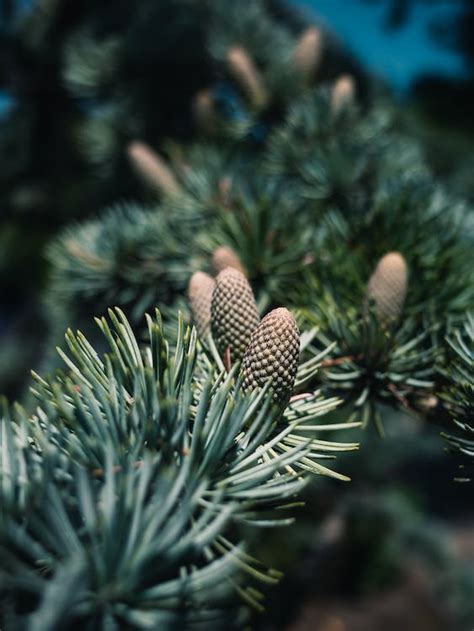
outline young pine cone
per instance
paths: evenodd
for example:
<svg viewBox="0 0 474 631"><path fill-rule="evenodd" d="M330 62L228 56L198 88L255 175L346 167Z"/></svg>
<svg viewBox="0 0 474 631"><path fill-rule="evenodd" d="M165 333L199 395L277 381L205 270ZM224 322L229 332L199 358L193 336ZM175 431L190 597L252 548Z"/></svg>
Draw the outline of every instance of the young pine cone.
<svg viewBox="0 0 474 631"><path fill-rule="evenodd" d="M236 269L245 275L246 271L239 257L234 250L226 246L219 246L213 253L212 258L212 262L216 275L228 267Z"/></svg>
<svg viewBox="0 0 474 631"><path fill-rule="evenodd" d="M188 289L188 299L190 304L193 320L197 330L198 336L202 339L206 338L210 332L211 312L211 305L212 295L216 284L214 279L204 272L198 271L193 274L189 282Z"/></svg>
<svg viewBox="0 0 474 631"><path fill-rule="evenodd" d="M349 75L345 74L340 76L333 85L331 92L331 108L333 113L337 114L343 110L355 100L355 83L353 78Z"/></svg>
<svg viewBox="0 0 474 631"><path fill-rule="evenodd" d="M265 108L268 98L262 77L249 54L241 47L236 46L229 49L226 56L227 66L230 73L242 91L247 97L254 108L259 109Z"/></svg>
<svg viewBox="0 0 474 631"><path fill-rule="evenodd" d="M240 360L243 356L251 337L259 322L259 315L252 289L245 276L238 270L228 267L219 273L216 279L216 285L212 295L211 310L211 319L212 335L221 356L225 358L228 351L230 351L230 363L232 364Z"/></svg>
<svg viewBox="0 0 474 631"><path fill-rule="evenodd" d="M302 33L293 52L293 62L306 80L310 80L315 74L320 64L322 55L322 35L320 30L316 26L311 26Z"/></svg>
<svg viewBox="0 0 474 631"><path fill-rule="evenodd" d="M375 303L376 313L381 321L385 321L397 319L401 315L407 291L407 281L408 271L407 264L403 256L398 252L390 252L380 259L368 283L366 296L368 301L373 300Z"/></svg>
<svg viewBox="0 0 474 631"><path fill-rule="evenodd" d="M193 100L192 108L195 122L198 129L201 132L208 135L212 135L216 132L218 125L218 115L216 111L214 100L211 91L208 89L203 89L196 94Z"/></svg>
<svg viewBox="0 0 474 631"><path fill-rule="evenodd" d="M297 324L291 313L285 308L277 308L266 315L252 335L249 345L245 353L242 365L243 383L244 389L251 390L264 386L270 379L273 392L273 399L276 404L283 406L288 402L292 394L298 366L300 345L300 336Z"/></svg>
<svg viewBox="0 0 474 631"><path fill-rule="evenodd" d="M137 140L130 142L127 148L127 154L133 166L143 179L149 186L158 190L163 194L169 194L179 192L180 186L172 170L165 160L146 144Z"/></svg>

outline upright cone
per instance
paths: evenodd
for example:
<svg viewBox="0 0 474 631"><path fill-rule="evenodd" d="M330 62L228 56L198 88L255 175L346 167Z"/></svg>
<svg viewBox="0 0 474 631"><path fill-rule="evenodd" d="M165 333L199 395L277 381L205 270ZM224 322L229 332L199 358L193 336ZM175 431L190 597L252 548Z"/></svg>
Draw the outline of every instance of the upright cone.
<svg viewBox="0 0 474 631"><path fill-rule="evenodd" d="M401 314L406 297L408 274L408 267L405 258L398 252L390 252L380 259L368 283L366 295L368 301L374 301L377 314L380 320L385 321L397 319Z"/></svg>
<svg viewBox="0 0 474 631"><path fill-rule="evenodd" d="M229 71L239 86L242 91L248 98L252 106L258 109L265 107L267 100L267 95L263 79L250 56L242 47L235 46L229 49L226 58Z"/></svg>
<svg viewBox="0 0 474 631"><path fill-rule="evenodd" d="M216 132L218 124L218 116L216 112L214 100L211 91L208 89L203 89L196 94L193 100L192 108L195 121L200 132L208 135L212 135Z"/></svg>
<svg viewBox="0 0 474 631"><path fill-rule="evenodd" d="M211 310L211 325L213 337L220 354L225 359L230 352L230 364L240 361L243 356L251 337L259 322L259 315L252 289L245 276L238 270L228 267L219 273L216 279L216 285L212 295Z"/></svg>
<svg viewBox="0 0 474 631"><path fill-rule="evenodd" d="M243 387L247 390L263 387L270 379L274 402L282 406L286 405L292 394L298 366L300 345L300 336L297 324L291 313L285 308L277 308L266 315L252 335L249 345L245 353L242 365Z"/></svg>
<svg viewBox="0 0 474 631"><path fill-rule="evenodd" d="M212 262L215 273L218 274L226 268L229 267L236 269L245 275L246 275L246 271L239 257L234 250L226 246L219 246L214 252L212 256Z"/></svg>
<svg viewBox="0 0 474 631"><path fill-rule="evenodd" d="M349 75L345 74L340 76L333 85L331 93L331 108L334 114L338 113L353 102L355 99L355 86L354 79Z"/></svg>
<svg viewBox="0 0 474 631"><path fill-rule="evenodd" d="M307 82L315 75L319 67L321 60L323 48L323 41L321 31L317 27L313 26L305 30L300 36L293 52L293 62L295 66L301 73Z"/></svg>
<svg viewBox="0 0 474 631"><path fill-rule="evenodd" d="M222 176L218 183L218 191L220 203L229 210L231 209L232 199L231 195L232 189L232 180L230 176Z"/></svg>
<svg viewBox="0 0 474 631"><path fill-rule="evenodd" d="M193 274L189 282L188 289L188 298L193 318L198 334L201 339L205 339L210 333L211 313L211 305L212 295L216 284L214 279L204 272L198 271Z"/></svg>
<svg viewBox="0 0 474 631"><path fill-rule="evenodd" d="M134 168L148 185L164 194L178 192L180 187L172 171L163 158L162 158L145 143L138 141L133 141L128 146L127 150L128 156Z"/></svg>

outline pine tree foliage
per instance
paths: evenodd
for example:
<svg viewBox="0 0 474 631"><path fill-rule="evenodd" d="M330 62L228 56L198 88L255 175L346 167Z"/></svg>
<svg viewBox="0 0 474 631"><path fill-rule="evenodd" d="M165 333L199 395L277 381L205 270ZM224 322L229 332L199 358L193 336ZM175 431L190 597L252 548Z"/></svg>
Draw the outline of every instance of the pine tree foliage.
<svg viewBox="0 0 474 631"><path fill-rule="evenodd" d="M123 165L122 158L126 146L136 137L162 135L166 129L179 132L192 93L206 77L206 67L203 29L210 15L207 3L185 0L166 0L157 4L148 0L141 0L134 7L123 2L115 8L113 20L107 10L92 12L92 20L79 21L76 30L70 35L62 62L63 77L71 93L86 105L78 127L83 156L107 178L115 177ZM192 80L177 85L177 72L186 72ZM180 45L185 40L188 46Z"/></svg>
<svg viewBox="0 0 474 631"><path fill-rule="evenodd" d="M50 256L54 264L50 298L53 304L74 306L79 297L80 302L77 306L83 309L85 304L90 306L92 313L102 314L114 302L130 309L132 316L138 319L151 305L169 301L170 297L185 288L191 268L188 253L187 241L191 236L189 227L174 221L159 211L141 207L136 204L122 204L110 210L101 220L93 220L76 228L68 228L64 236L51 245Z"/></svg>
<svg viewBox="0 0 474 631"><path fill-rule="evenodd" d="M474 454L474 313L467 314L462 325L457 327L448 334L447 341L451 354L451 360L446 367L444 374L448 379L448 383L442 395L457 430L454 434L445 436L449 446L459 457L460 463L460 478L471 480Z"/></svg>
<svg viewBox="0 0 474 631"><path fill-rule="evenodd" d="M360 99L363 83L341 71L328 79L326 72L317 72L309 83L295 68L295 58L305 30L287 28L264 2L248 2L248 12L237 6L213 5L207 43L220 73L209 86L219 114L219 97L227 109L221 107L218 127L208 141L182 145L174 141L166 144L169 166L180 188L149 210L149 220L163 226L160 231L144 230L148 250L163 262L166 272L153 265L142 273L142 244L118 215L94 220L94 230L107 221L133 262L133 270L122 285L103 278L101 270L91 265L86 271L77 253L86 250L108 262L109 277L122 278L125 258L108 254L108 241L77 232L77 252L63 246L71 236L61 236L50 253L53 269L52 291L61 296L65 309L75 313L84 298L79 289L84 282L89 306L101 314L107 303L125 306L137 318L158 301L165 310L179 298L185 281L174 273L215 272L212 254L227 247L238 257L252 286L262 316L273 307L285 305L296 310L301 329L319 328L308 353L317 354L330 343L331 353L319 377L332 394L334 387L348 404L348 418L367 422L375 417L380 430L380 402L413 411L416 403L436 388L436 353L448 317L465 312L474 305L474 281L470 255L474 234L467 228L471 210L434 183L418 145L400 129L394 108L387 99L374 93L367 104ZM408 285L396 321L389 323L364 312L370 277L379 261L390 252L399 252L406 262ZM246 56L245 70L254 69L269 99L256 107L238 76L228 68L228 52L237 49ZM331 67L327 57L330 41L324 36L322 62ZM338 84L343 86L340 106L333 105Z"/></svg>
<svg viewBox="0 0 474 631"><path fill-rule="evenodd" d="M244 4L219 1L208 3L186 0L167 0L158 6L150 0L141 0L138 7L119 6L114 21L109 25L100 11L97 21L80 23L69 37L63 61L64 80L75 97L86 102L87 107L80 123L83 153L107 178L118 168L125 144L133 139L133 133L150 138L155 143L167 123L168 134L182 136L191 126L200 131L243 139L248 135L258 138L268 127L267 120L279 118L286 105L308 85L308 70L300 66L298 50L299 39L307 32L309 25L281 3L264 0L244 0ZM328 36L323 51L335 65L333 72L350 66L339 49L335 55L333 44ZM192 78L183 86L172 73L173 69ZM104 150L101 156L93 149L92 132ZM106 112L114 111L114 129L107 124ZM160 78L153 80L149 74L153 69L161 71ZM195 112L197 120L189 121L190 110ZM110 142L100 143L101 132ZM146 44L152 39L155 44L152 48ZM176 44L187 41L187 47ZM286 24L281 18L286 11ZM157 115L153 122L153 108ZM212 130L213 121L217 128Z"/></svg>
<svg viewBox="0 0 474 631"><path fill-rule="evenodd" d="M337 205L354 213L366 205L372 190L371 186L381 174L381 169L395 168L397 164L390 164L380 159L385 152L390 150L390 114L385 108L376 108L360 116L355 105L337 113L333 111L329 86L324 84L318 89L312 90L293 102L282 125L273 129L268 140L268 156L265 162L267 170L271 173L290 175L288 184L297 186L303 197L313 201L316 207L323 205Z"/></svg>
<svg viewBox="0 0 474 631"><path fill-rule="evenodd" d="M308 223L303 203L296 199L274 178L254 178L253 182L248 180L248 175L238 179L232 179L229 188L225 207L219 210L215 227L212 231L203 235L201 239L203 251L207 252L215 245L226 243L239 255L248 276L253 282L257 290L265 293L275 300L283 300L285 294L284 289L286 284L299 277L301 267L305 265L315 246L314 233Z"/></svg>
<svg viewBox="0 0 474 631"><path fill-rule="evenodd" d="M65 68L64 73L64 78L71 92L83 97L100 97L101 93L111 89L113 85L113 80L117 70L116 66L120 50L120 41L118 37L113 35L100 40L95 39L92 32L78 31L71 38L65 50L64 59Z"/></svg>
<svg viewBox="0 0 474 631"><path fill-rule="evenodd" d="M196 333L180 323L175 348L167 343L159 313L147 318L149 341L141 350L124 314L116 309L97 322L110 350L100 356L81 333L67 332L68 353L59 350L68 370L48 379L36 375L33 390L39 405L31 417L18 407L11 411L5 408L1 423L0 476L0 589L2 628L46 628L83 626L105 628L152 628L182 625L190 628L222 624L224 608L232 605L232 591L259 609L261 597L253 586L242 584L242 570L251 582L275 583L279 573L265 568L230 539L239 524L270 526L292 521L284 513L306 481L306 471L342 477L318 462L339 449L354 449L356 444L340 444L311 437L319 431L313 421L333 408L337 401L321 399L316 393L303 403L290 404L282 416L273 412L267 386L251 395L245 395L235 371L220 375L199 349Z"/></svg>
<svg viewBox="0 0 474 631"><path fill-rule="evenodd" d="M46 294L53 340L65 325L75 328L96 315L102 340L67 331L68 354L60 351L67 369L52 376L35 376L36 410L6 407L0 425L0 607L2 628L206 628L242 624L240 601L259 609L262 598L254 583L274 584L280 575L249 555L245 545L245 527L284 525L310 473L346 480L329 466L336 452L354 450L358 444L323 439L324 433L374 424L382 435L385 411L390 408L418 414L428 398L438 396L460 430L446 438L468 473L473 454L472 385L472 314L461 327L460 318L474 307L473 210L434 182L418 144L402 129L395 106L361 74L323 30L294 15L281 0L212 1L190 0L141 0L137 3L83 3L68 24L54 57L68 91L66 126L94 177L92 201L136 197L141 201L120 201L100 212L92 203L87 220L65 228L49 245L50 282ZM31 52L66 20L66 2L43 2L23 34ZM380 261L397 251L406 273L394 289L391 275L372 276ZM17 149L5 177L19 177L32 158ZM29 115L17 117L27 138L32 122ZM390 316L380 306L380 296L390 295ZM160 311L170 323L165 336ZM159 306L154 318L144 315Z"/></svg>
<svg viewBox="0 0 474 631"><path fill-rule="evenodd" d="M431 393L435 385L436 349L434 341L436 331L427 324L425 330L418 331L413 319L395 327L383 326L374 310L365 315L362 309L349 308L343 316L332 296L328 295L317 310L302 311L303 318L312 325L320 325L321 331L316 334L315 345L323 348L331 341L333 345L318 377L330 392L336 393L346 402L348 418L362 420L364 427L374 421L380 434L384 434L381 408L383 404L412 413L416 412L417 402Z"/></svg>

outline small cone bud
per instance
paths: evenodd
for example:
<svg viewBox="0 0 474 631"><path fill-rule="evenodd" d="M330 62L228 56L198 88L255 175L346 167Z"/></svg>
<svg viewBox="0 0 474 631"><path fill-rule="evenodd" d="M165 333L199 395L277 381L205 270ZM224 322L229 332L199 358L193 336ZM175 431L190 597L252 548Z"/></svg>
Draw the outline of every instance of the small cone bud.
<svg viewBox="0 0 474 631"><path fill-rule="evenodd" d="M355 99L355 86L354 79L349 75L342 75L337 79L332 88L331 95L331 109L336 114L352 103Z"/></svg>
<svg viewBox="0 0 474 631"><path fill-rule="evenodd" d="M395 319L399 317L403 308L407 290L407 281L408 271L407 264L403 256L398 252L390 252L380 259L368 283L367 290L367 301L374 301L377 314L380 320L386 321Z"/></svg>
<svg viewBox="0 0 474 631"><path fill-rule="evenodd" d="M219 246L214 252L212 256L212 263L215 273L218 274L226 268L229 267L236 269L246 276L246 271L238 255L230 248L226 246Z"/></svg>
<svg viewBox="0 0 474 631"><path fill-rule="evenodd" d="M163 158L162 158L147 145L139 141L134 141L129 144L127 150L128 156L134 168L148 185L164 194L178 192L180 187L172 171Z"/></svg>
<svg viewBox="0 0 474 631"><path fill-rule="evenodd" d="M191 309L193 320L196 326L198 336L202 339L206 338L210 333L211 311L211 304L212 296L215 286L215 280L210 276L204 272L198 271L193 274L189 282L188 289L188 297Z"/></svg>
<svg viewBox="0 0 474 631"><path fill-rule="evenodd" d="M267 100L267 95L262 76L260 74L248 53L242 47L233 47L228 50L226 58L228 68L230 73L250 102L255 109L260 109L266 106Z"/></svg>
<svg viewBox="0 0 474 631"><path fill-rule="evenodd" d="M419 397L415 402L416 408L422 412L423 414L428 415L434 411L437 407L439 403L439 398L432 394L424 397Z"/></svg>
<svg viewBox="0 0 474 631"><path fill-rule="evenodd" d="M301 73L306 80L310 80L315 74L320 64L322 55L323 43L321 31L317 27L313 26L304 31L300 37L293 52L293 62L295 66Z"/></svg>
<svg viewBox="0 0 474 631"><path fill-rule="evenodd" d="M225 176L220 179L218 186L218 191L220 203L228 209L230 209L231 203L232 180L229 176Z"/></svg>
<svg viewBox="0 0 474 631"><path fill-rule="evenodd" d="M217 130L217 119L218 117L215 108L214 100L212 96L211 91L207 89L203 89L196 94L193 101L193 113L196 124L199 130L204 134L211 135Z"/></svg>
<svg viewBox="0 0 474 631"><path fill-rule="evenodd" d="M216 279L216 285L212 296L211 309L211 324L213 337L220 354L224 358L230 351L230 364L237 362L242 358L250 340L251 335L258 325L259 321L259 315L252 289L245 276L238 270L228 267L219 273Z"/></svg>
<svg viewBox="0 0 474 631"><path fill-rule="evenodd" d="M274 402L280 405L286 405L292 394L298 366L300 347L300 336L297 324L291 313L285 308L277 308L266 315L252 335L249 345L245 353L242 365L243 386L247 391L264 386L270 379Z"/></svg>

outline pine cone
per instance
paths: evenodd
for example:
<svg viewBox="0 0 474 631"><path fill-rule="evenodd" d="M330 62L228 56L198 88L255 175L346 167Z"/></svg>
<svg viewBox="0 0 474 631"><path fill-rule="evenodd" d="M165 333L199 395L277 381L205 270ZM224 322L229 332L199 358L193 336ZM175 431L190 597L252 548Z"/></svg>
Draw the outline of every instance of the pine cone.
<svg viewBox="0 0 474 631"><path fill-rule="evenodd" d="M267 94L264 85L263 79L250 56L242 47L231 47L227 53L227 64L229 71L243 92L249 100L252 106L258 109L265 107L267 100Z"/></svg>
<svg viewBox="0 0 474 631"><path fill-rule="evenodd" d="M252 289L245 276L238 270L228 267L219 273L216 279L216 285L212 296L211 309L211 323L213 338L223 359L230 348L230 362L235 363L242 358L250 340L251 335L258 325L259 321L259 315Z"/></svg>
<svg viewBox="0 0 474 631"><path fill-rule="evenodd" d="M301 35L293 52L293 63L307 80L311 79L315 74L320 64L322 55L322 33L317 27L313 26L305 30Z"/></svg>
<svg viewBox="0 0 474 631"><path fill-rule="evenodd" d="M286 405L292 394L298 366L300 346L300 336L297 324L291 313L285 308L277 308L265 316L258 327L253 333L242 363L243 387L248 390L263 387L271 378L274 402L282 406Z"/></svg>
<svg viewBox="0 0 474 631"><path fill-rule="evenodd" d="M236 269L246 276L246 271L238 255L230 247L224 246L219 246L214 252L212 256L212 262L216 275L228 267Z"/></svg>
<svg viewBox="0 0 474 631"><path fill-rule="evenodd" d="M212 295L216 284L214 279L204 272L198 271L193 274L189 282L188 289L188 297L191 309L192 315L199 336L202 340L210 334L211 311L211 305Z"/></svg>
<svg viewBox="0 0 474 631"><path fill-rule="evenodd" d="M376 311L379 319L383 321L395 319L399 317L403 308L407 290L407 281L408 271L407 264L403 256L398 252L390 252L380 259L368 283L367 290L367 301L371 300L375 301Z"/></svg>
<svg viewBox="0 0 474 631"><path fill-rule="evenodd" d="M331 93L331 108L334 114L338 113L353 102L355 98L355 85L354 80L351 76L346 74L339 77L333 85Z"/></svg>
<svg viewBox="0 0 474 631"><path fill-rule="evenodd" d="M232 188L232 179L228 176L224 176L219 180L218 187L219 202L226 208L231 209L232 200L231 196Z"/></svg>
<svg viewBox="0 0 474 631"><path fill-rule="evenodd" d="M164 159L161 157L146 144L139 141L133 141L128 146L127 151L129 159L136 170L147 184L165 194L180 192L180 186L171 169Z"/></svg>
<svg viewBox="0 0 474 631"><path fill-rule="evenodd" d="M200 132L208 135L212 135L216 132L218 125L218 118L213 97L211 91L208 89L203 89L196 94L194 98L192 107L195 121Z"/></svg>

